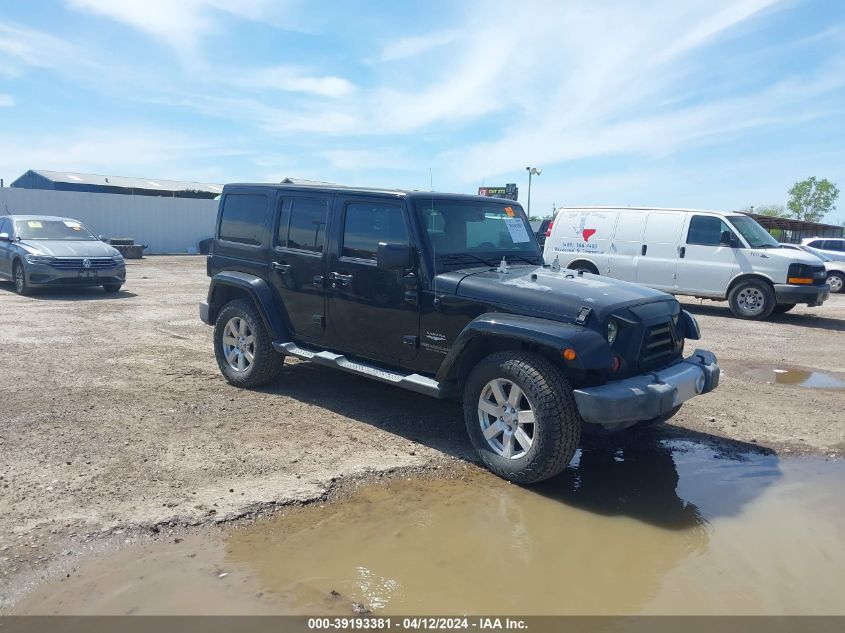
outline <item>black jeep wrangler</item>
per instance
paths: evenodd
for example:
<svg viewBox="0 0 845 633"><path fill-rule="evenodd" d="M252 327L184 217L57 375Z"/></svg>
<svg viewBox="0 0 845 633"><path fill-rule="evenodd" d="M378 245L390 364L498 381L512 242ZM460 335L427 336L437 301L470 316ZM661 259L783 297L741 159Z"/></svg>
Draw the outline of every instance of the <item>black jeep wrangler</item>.
<svg viewBox="0 0 845 633"><path fill-rule="evenodd" d="M560 268L558 261L545 264L523 209L514 201L463 195L341 187L235 184L224 187L207 271L211 279L207 300L200 305L201 319L214 327L214 351L223 376L233 385L246 388L262 386L277 378L286 355L310 360L438 398L462 399L467 431L483 462L498 475L519 483L537 482L557 474L572 460L583 429L615 430L669 419L684 401L717 387L720 372L713 354L699 349L683 359L684 339L699 339L697 322L672 296L634 284Z"/></svg>

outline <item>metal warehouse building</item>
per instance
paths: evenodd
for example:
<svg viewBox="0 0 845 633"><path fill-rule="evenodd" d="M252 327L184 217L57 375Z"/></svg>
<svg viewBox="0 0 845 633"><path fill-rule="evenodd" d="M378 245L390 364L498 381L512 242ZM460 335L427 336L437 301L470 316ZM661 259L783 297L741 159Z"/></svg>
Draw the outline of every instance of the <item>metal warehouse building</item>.
<svg viewBox="0 0 845 633"><path fill-rule="evenodd" d="M222 193L222 185L154 179L113 176L68 172L61 172L42 170L29 170L10 184L11 187L29 189L134 195L161 196L183 198L213 199Z"/></svg>
<svg viewBox="0 0 845 633"><path fill-rule="evenodd" d="M147 254L197 253L199 241L213 235L218 203L217 199L222 191L222 185L154 179L136 178L38 170L29 170L6 188L0 188L0 215L9 214L57 215L77 219L98 235L133 238L137 244L148 245Z"/></svg>

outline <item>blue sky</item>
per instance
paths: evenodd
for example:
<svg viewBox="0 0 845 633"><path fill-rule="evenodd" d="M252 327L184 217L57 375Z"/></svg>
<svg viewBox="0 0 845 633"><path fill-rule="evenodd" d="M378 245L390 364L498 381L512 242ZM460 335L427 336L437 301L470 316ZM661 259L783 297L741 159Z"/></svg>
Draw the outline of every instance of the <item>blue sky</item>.
<svg viewBox="0 0 845 633"><path fill-rule="evenodd" d="M478 186L518 183L523 204L527 193L526 165L543 168L532 189L532 214L545 214L556 204L636 204L732 209L785 202L790 185L813 174L845 186L845 2L821 0L598 1L302 2L294 0L32 0L4 3L0 21L0 176L8 182L30 168L218 182L275 181L288 176L355 184L428 189L431 172L436 190L474 192ZM845 222L845 197L827 220Z"/></svg>

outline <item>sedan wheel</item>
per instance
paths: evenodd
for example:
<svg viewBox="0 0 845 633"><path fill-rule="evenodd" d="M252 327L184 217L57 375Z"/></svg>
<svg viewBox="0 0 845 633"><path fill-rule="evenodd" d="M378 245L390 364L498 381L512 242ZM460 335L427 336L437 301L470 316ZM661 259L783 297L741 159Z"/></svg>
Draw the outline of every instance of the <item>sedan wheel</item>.
<svg viewBox="0 0 845 633"><path fill-rule="evenodd" d="M845 274L832 272L827 275L827 282L829 286L832 293L839 293L843 291L843 287L845 287Z"/></svg>

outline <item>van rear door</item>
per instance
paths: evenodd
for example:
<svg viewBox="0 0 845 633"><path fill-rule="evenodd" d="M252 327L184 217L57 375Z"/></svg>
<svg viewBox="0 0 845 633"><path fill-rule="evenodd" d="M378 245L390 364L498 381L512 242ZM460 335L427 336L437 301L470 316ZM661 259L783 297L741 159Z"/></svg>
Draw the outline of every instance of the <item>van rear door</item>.
<svg viewBox="0 0 845 633"><path fill-rule="evenodd" d="M676 267L679 255L680 239L686 213L667 211L650 211L647 218L637 264L637 282L655 288L668 291L674 291L676 287L675 280Z"/></svg>
<svg viewBox="0 0 845 633"><path fill-rule="evenodd" d="M608 275L614 278L631 282L637 282L637 264L643 242L643 234L648 213L643 210L620 210L612 242L610 246L608 260Z"/></svg>

